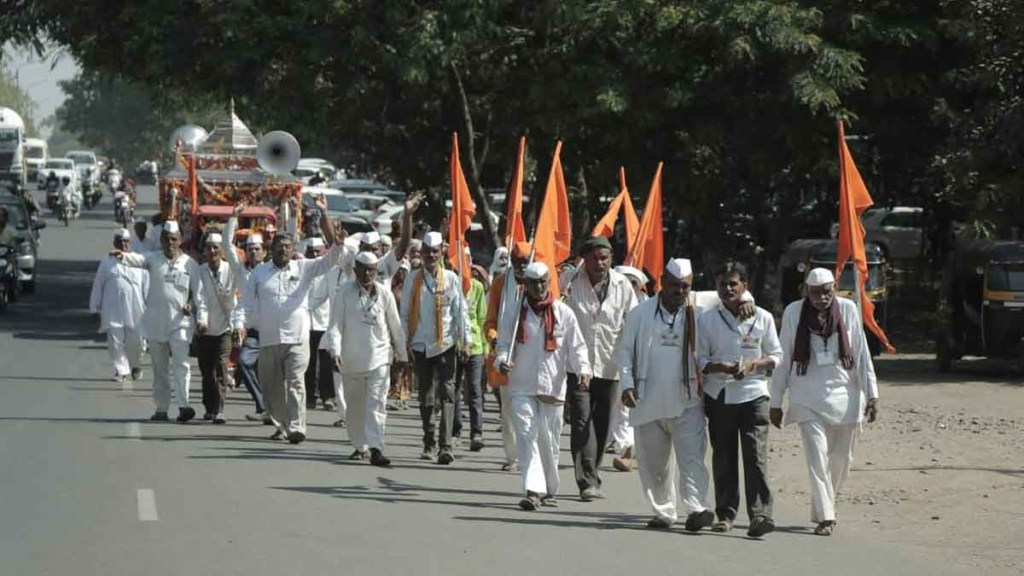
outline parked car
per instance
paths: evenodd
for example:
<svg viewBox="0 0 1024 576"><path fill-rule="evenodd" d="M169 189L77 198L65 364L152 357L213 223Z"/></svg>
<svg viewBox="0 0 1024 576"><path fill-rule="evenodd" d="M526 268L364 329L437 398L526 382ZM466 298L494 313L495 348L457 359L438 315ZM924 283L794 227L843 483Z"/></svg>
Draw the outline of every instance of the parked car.
<svg viewBox="0 0 1024 576"><path fill-rule="evenodd" d="M343 191L347 194L359 193L370 194L375 194L387 191L389 187L373 180L355 179L335 179L328 182L328 187Z"/></svg>
<svg viewBox="0 0 1024 576"><path fill-rule="evenodd" d="M898 206L893 208L871 208L864 212L862 219L866 235L865 240L879 245L888 260L897 260L916 259L922 257L924 240L923 219L923 208ZM838 223L833 223L831 227L831 234L834 239L838 234Z"/></svg>
<svg viewBox="0 0 1024 576"><path fill-rule="evenodd" d="M304 187L302 192L303 206L308 209L315 209L314 195L324 194L328 204L328 216L333 220L340 220L344 229L350 234L373 231L372 227L368 220L353 213L352 206L345 193L335 189L318 187Z"/></svg>
<svg viewBox="0 0 1024 576"><path fill-rule="evenodd" d="M21 198L12 194L0 193L0 205L6 206L8 213L8 225L15 230L19 239L19 243L16 247L17 253L17 265L22 292L31 293L35 291L36 283L36 268L38 249L39 230L45 227L47 223L43 220L31 221L27 208Z"/></svg>
<svg viewBox="0 0 1024 576"><path fill-rule="evenodd" d="M380 208L395 204L390 199L385 196L375 194L363 193L351 193L345 192L345 195L352 208L354 214L367 220L367 222L371 222Z"/></svg>

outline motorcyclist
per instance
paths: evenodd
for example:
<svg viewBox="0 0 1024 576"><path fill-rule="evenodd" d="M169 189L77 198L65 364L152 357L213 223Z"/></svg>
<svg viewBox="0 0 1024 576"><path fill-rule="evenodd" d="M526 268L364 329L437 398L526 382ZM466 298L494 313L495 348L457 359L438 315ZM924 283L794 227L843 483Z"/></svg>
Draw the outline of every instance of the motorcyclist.
<svg viewBox="0 0 1024 576"><path fill-rule="evenodd" d="M60 186L60 179L56 175L54 171L50 171L45 181L44 186L48 193L53 193L57 191Z"/></svg>
<svg viewBox="0 0 1024 576"><path fill-rule="evenodd" d="M25 204L30 219L36 220L40 212L40 207L32 194L24 187L19 187L17 191L18 194L22 199Z"/></svg>
<svg viewBox="0 0 1024 576"><path fill-rule="evenodd" d="M58 191L58 197L61 204L69 202L73 209L73 215L77 217L81 208L82 200L81 192L72 186L70 182L70 177L64 176L61 180L61 187Z"/></svg>

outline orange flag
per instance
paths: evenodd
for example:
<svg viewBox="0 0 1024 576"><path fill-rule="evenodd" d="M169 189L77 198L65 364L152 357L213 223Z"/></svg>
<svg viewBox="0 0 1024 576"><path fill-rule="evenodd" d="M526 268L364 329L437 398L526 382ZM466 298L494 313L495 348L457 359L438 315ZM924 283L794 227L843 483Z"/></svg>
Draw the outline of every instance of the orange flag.
<svg viewBox="0 0 1024 576"><path fill-rule="evenodd" d="M505 246L512 247L516 242L527 241L522 215L523 188L526 138L521 136L519 143L516 166L510 184L506 200L507 210Z"/></svg>
<svg viewBox="0 0 1024 576"><path fill-rule="evenodd" d="M663 163L659 163L653 180L633 247L627 254L626 264L645 270L655 281L656 290L660 290L660 280L665 262L663 240L662 199L662 175Z"/></svg>
<svg viewBox="0 0 1024 576"><path fill-rule="evenodd" d="M625 221L626 253L631 253L636 239L636 235L639 229L639 222L626 184L624 168L620 167L620 192L610 204L607 212L595 226L590 236L602 235L609 238L613 235L615 226L620 212L624 214Z"/></svg>
<svg viewBox="0 0 1024 576"><path fill-rule="evenodd" d="M883 330L874 319L874 306L866 294L866 286L868 270L864 243L865 231L860 217L866 209L873 205L873 201L861 177L845 141L843 124L840 120L838 124L840 172L840 199L838 245L835 275L838 282L847 260L852 258L855 267L859 272L860 287L858 285L863 323L879 340L887 353L895 352Z"/></svg>
<svg viewBox="0 0 1024 576"><path fill-rule="evenodd" d="M551 293L557 298L560 294L557 270L557 265L570 257L571 239L571 225L567 190L560 158L562 144L560 140L556 145L543 203L538 218L534 242L535 260L545 263L549 269Z"/></svg>
<svg viewBox="0 0 1024 576"><path fill-rule="evenodd" d="M471 270L469 260L465 257L464 250L468 245L465 239L465 232L469 228L476 211L460 162L457 133L453 133L450 167L450 178L452 194L452 209L449 218L449 229L448 240L449 244L448 259L452 266L461 276L464 294L469 292L471 280Z"/></svg>

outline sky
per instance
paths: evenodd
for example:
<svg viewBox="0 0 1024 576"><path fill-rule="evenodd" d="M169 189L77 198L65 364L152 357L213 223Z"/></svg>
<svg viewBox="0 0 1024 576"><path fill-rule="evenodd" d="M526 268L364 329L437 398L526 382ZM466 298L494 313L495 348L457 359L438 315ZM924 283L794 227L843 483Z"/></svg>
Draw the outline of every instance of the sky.
<svg viewBox="0 0 1024 576"><path fill-rule="evenodd" d="M9 70L16 75L19 83L36 103L34 114L37 125L41 124L42 120L50 116L66 97L58 85L59 81L73 78L79 70L79 66L69 54L59 52L55 47L50 48L44 58L37 57L33 51L23 49L18 51L10 45L5 45L3 51ZM50 129L40 127L43 137L49 137Z"/></svg>

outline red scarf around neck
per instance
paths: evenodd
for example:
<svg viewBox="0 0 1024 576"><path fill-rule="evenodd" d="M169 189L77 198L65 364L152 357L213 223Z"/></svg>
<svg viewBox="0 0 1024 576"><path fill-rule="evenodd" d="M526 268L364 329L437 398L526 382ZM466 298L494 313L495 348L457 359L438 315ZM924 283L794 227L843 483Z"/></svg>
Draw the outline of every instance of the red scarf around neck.
<svg viewBox="0 0 1024 576"><path fill-rule="evenodd" d="M520 344L525 343L526 338L525 327L525 323L528 305L536 315L542 319L544 331L544 349L548 352L554 352L556 349L556 342L554 332L555 320L553 306L554 299L550 290L543 299L535 302L531 298L527 297L525 302L520 311L517 340Z"/></svg>

